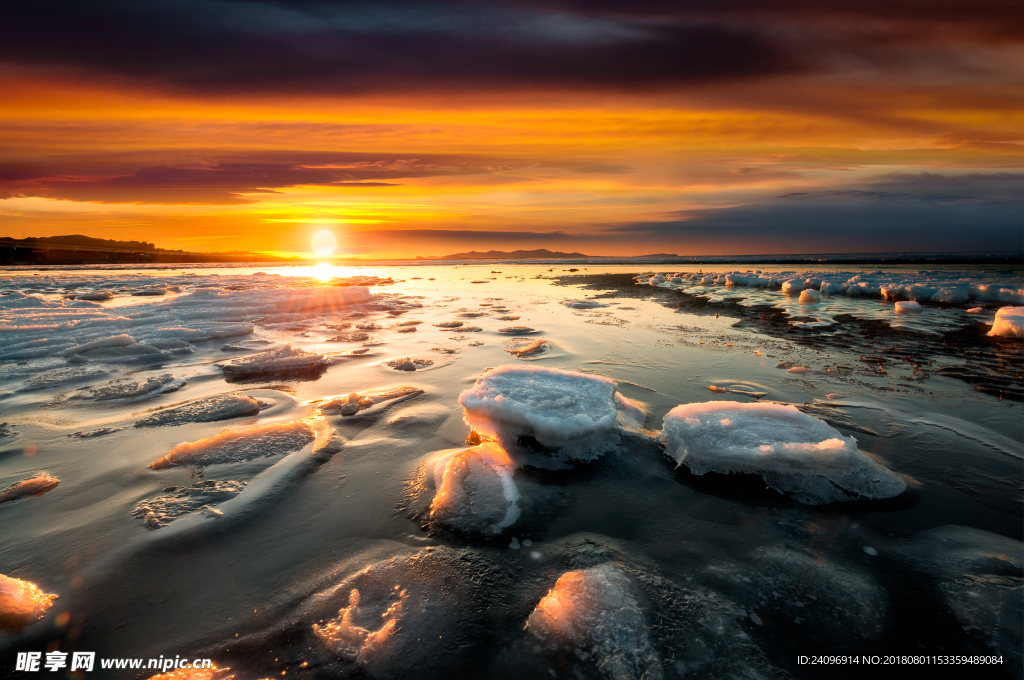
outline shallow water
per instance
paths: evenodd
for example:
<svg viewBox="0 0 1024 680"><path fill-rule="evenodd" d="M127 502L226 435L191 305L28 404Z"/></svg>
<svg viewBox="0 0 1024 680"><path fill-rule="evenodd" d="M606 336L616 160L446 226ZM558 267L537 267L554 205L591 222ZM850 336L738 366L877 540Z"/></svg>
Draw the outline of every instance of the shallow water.
<svg viewBox="0 0 1024 680"><path fill-rule="evenodd" d="M17 650L95 650L99 657L208 656L243 680L282 675L305 677L606 677L602 638L593 630L582 636L591 652L568 649L523 629L533 610L564 573L611 563L628 578L628 601L640 611L648 631L639 633L632 613L629 636L652 649L664 677L834 677L835 669L799 665L799 654L999 654L1005 662L984 670L1019 678L1024 435L1020 402L978 391L955 370L964 359L934 350L928 361L879 363L840 332L797 326L804 317L896 322L891 302L851 297L825 299L813 314L778 291L714 286L678 291L631 284L636 266L486 265L468 266L82 269L3 272L0 282L0 423L0 488L46 472L60 483L42 495L0 504L0 573L32 582L60 597L42 621L0 636L0 662L7 671ZM464 446L470 432L457 399L485 369L505 364L548 366L609 377L646 414L645 429L595 461L561 470L515 469L522 513L498 537L461 534L430 523L424 465L433 453ZM652 438L669 409L686 402L759 400L793 404L857 440L860 449L904 477L909 490L897 499L807 507L767 488L757 476L693 475L667 458ZM966 305L929 305L899 336L908 352L990 321L996 304L986 302L986 318L965 314ZM223 364L284 345L328 356L331 366L226 380ZM353 588L362 595L353 625L377 635L372 646L327 645L313 630L349 606ZM333 397L399 386L417 388L349 415L317 415L317 405ZM201 445L204 464L151 468L180 444L256 426L255 434ZM963 353L1000 352L1021 366L1021 341L988 341L978 332ZM195 401L232 393L222 421L194 422ZM927 276L1011 282L1016 274L952 269ZM759 327L743 309L775 308L783 321ZM357 277L372 285L360 302L334 277ZM84 350L85 343L122 335L134 342ZM75 301L71 295L112 290L110 301ZM719 307L681 304L698 296ZM592 298L598 307L562 305Z"/></svg>

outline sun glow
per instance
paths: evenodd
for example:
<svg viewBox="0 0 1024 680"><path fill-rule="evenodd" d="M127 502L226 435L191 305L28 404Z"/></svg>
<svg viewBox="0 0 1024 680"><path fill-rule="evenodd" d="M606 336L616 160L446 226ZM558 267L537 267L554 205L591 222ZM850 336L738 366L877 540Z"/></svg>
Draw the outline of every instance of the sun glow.
<svg viewBox="0 0 1024 680"><path fill-rule="evenodd" d="M334 252L337 245L335 235L331 232L326 230L322 230L315 233L312 238L311 245L315 253L321 256L327 256Z"/></svg>
<svg viewBox="0 0 1024 680"><path fill-rule="evenodd" d="M326 262L322 262L312 266L312 275L322 281L326 281L331 278L337 275L336 268L332 265Z"/></svg>

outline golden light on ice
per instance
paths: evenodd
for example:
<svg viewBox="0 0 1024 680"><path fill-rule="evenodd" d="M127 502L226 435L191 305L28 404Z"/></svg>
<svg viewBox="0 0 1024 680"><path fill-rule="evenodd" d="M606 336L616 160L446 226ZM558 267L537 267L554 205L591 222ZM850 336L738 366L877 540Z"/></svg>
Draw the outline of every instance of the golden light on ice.
<svg viewBox="0 0 1024 680"><path fill-rule="evenodd" d="M337 246L336 239L333 233L327 230L322 230L315 233L312 238L311 245L315 253L321 256L331 255Z"/></svg>

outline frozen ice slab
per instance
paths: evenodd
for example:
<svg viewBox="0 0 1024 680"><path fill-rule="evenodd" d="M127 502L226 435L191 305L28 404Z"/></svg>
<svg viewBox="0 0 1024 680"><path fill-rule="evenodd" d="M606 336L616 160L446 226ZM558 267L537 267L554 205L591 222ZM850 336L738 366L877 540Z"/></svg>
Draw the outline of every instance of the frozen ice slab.
<svg viewBox="0 0 1024 680"><path fill-rule="evenodd" d="M93 388L83 389L73 397L77 399L87 399L100 401L131 400L141 400L151 398L161 394L176 391L182 387L186 381L171 374L164 374L149 377L144 380L120 379L110 381Z"/></svg>
<svg viewBox="0 0 1024 680"><path fill-rule="evenodd" d="M712 472L758 474L768 486L805 504L816 505L848 500L889 498L901 494L907 486L899 476L858 451L855 437L846 437L823 421L803 413L789 405L758 403L706 402L681 405L674 408L664 417L664 428L658 439L666 445L668 455L696 475Z"/></svg>
<svg viewBox="0 0 1024 680"><path fill-rule="evenodd" d="M225 430L215 435L192 442L185 442L176 446L166 455L153 462L151 468L156 469L193 465L207 465L241 461L299 450L316 439L316 431L312 422L305 420L254 426L236 430Z"/></svg>
<svg viewBox="0 0 1024 680"><path fill-rule="evenodd" d="M208 508L237 496L245 486L246 482L232 481L222 482L208 480L189 487L172 487L164 490L170 493L147 500L140 501L133 510L132 515L143 520L148 528L155 529L166 526L180 516L198 510Z"/></svg>
<svg viewBox="0 0 1024 680"><path fill-rule="evenodd" d="M57 595L44 593L39 587L30 582L10 577L0 574L0 630L12 632L17 632L26 626L42 618L52 605L52 601L57 599Z"/></svg>
<svg viewBox="0 0 1024 680"><path fill-rule="evenodd" d="M527 622L527 629L550 649L567 651L579 656L581 651L591 657L601 676L610 680L657 680L665 676L659 657L649 639L647 627L632 582L610 562L593 567L564 573L531 613Z"/></svg>
<svg viewBox="0 0 1024 680"><path fill-rule="evenodd" d="M520 515L519 500L520 494L512 478L514 464L505 451L495 442L486 442L477 446L442 454L428 463L436 492L430 510L431 520L456 531L487 535L497 535L514 524Z"/></svg>
<svg viewBox="0 0 1024 680"><path fill-rule="evenodd" d="M134 344L135 340L132 336L125 334L118 335L92 341L65 349L61 352L61 356L68 357L77 354L85 353L99 349L115 347L122 347Z"/></svg>
<svg viewBox="0 0 1024 680"><path fill-rule="evenodd" d="M1000 336L1024 338L1024 307L1003 307L996 312L995 320L991 329L988 334L991 336Z"/></svg>
<svg viewBox="0 0 1024 680"><path fill-rule="evenodd" d="M331 365L331 361L324 355L294 348L290 344L281 348L260 353L238 359L224 366L223 370L226 376L237 379L254 378L268 375L316 373L321 372Z"/></svg>
<svg viewBox="0 0 1024 680"><path fill-rule="evenodd" d="M606 377L540 367L503 366L488 371L478 378L474 386L460 394L459 402L465 409L467 422L479 433L498 440L504 448L521 447L518 441L523 436L533 437L541 446L554 450L564 457L588 460L595 458L615 446L617 430L616 383Z"/></svg>
<svg viewBox="0 0 1024 680"><path fill-rule="evenodd" d="M258 415L260 408L259 402L250 397L236 394L226 394L195 401L178 407L162 410L135 422L135 427L171 426L194 422L212 422L241 417Z"/></svg>
<svg viewBox="0 0 1024 680"><path fill-rule="evenodd" d="M51 475L45 473L16 483L8 487L0 492L0 503L12 501L22 498L42 495L56 487L59 482L57 478Z"/></svg>

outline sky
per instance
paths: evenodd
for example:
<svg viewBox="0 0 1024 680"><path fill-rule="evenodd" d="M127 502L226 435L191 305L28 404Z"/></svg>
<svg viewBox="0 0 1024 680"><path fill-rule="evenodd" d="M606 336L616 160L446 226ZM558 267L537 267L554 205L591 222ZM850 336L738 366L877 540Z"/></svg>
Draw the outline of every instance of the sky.
<svg viewBox="0 0 1024 680"><path fill-rule="evenodd" d="M82 235L152 242L169 249L309 255L311 236L322 229L336 234L339 256L407 258L474 250L543 248L596 255L675 253L682 255L934 251L1024 251L1024 17L1017 0L630 0L453 0L449 2L222 0L35 0L6 5L0 50L0 236Z"/></svg>

